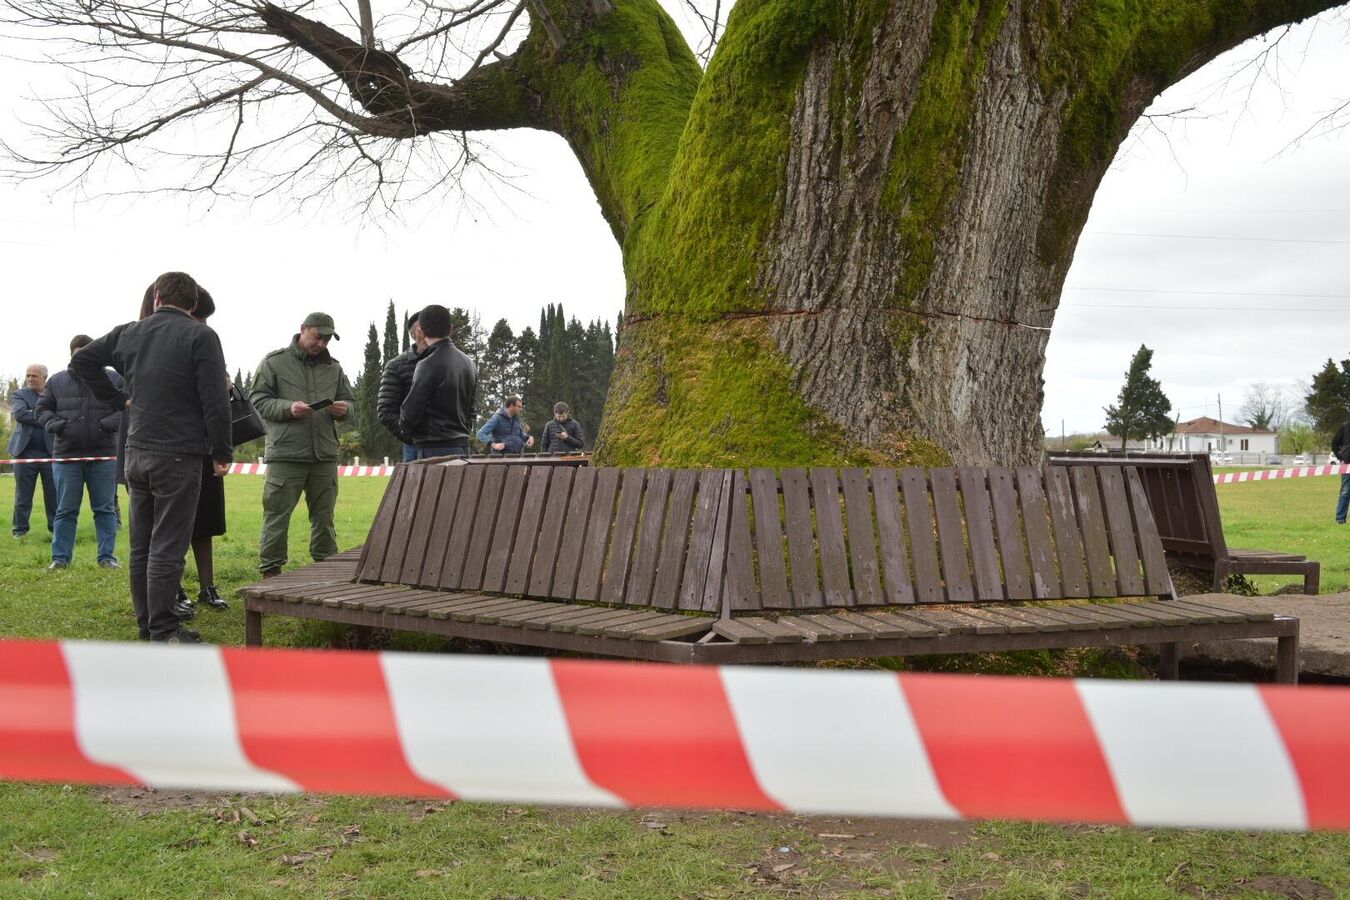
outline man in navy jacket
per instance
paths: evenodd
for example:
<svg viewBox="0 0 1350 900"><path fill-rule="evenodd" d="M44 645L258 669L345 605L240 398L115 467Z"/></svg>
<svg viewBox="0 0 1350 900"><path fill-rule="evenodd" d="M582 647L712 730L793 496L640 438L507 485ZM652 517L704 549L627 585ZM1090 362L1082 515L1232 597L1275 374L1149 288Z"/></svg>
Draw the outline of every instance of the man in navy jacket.
<svg viewBox="0 0 1350 900"><path fill-rule="evenodd" d="M12 411L16 426L7 446L8 457L18 459L43 459L51 457L51 447L47 433L41 426L37 417L37 405L40 393L45 388L48 372L44 365L34 364L27 367L24 386L16 391L12 398ZM12 535L18 539L28 533L33 497L37 480L41 477L48 532L52 531L56 510L56 492L50 463L23 463L15 466L15 496L12 524Z"/></svg>

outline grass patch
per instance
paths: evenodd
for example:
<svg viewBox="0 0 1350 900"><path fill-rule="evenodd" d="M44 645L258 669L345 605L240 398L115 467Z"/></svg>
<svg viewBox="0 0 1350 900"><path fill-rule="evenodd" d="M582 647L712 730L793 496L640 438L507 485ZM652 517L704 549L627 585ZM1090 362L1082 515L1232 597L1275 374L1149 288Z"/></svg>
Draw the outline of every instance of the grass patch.
<svg viewBox="0 0 1350 900"><path fill-rule="evenodd" d="M1350 895L1350 835L1280 835L989 822L978 825L658 810L616 812L372 798L242 795L0 783L0 896L139 896L753 897L792 894L831 897L1330 897ZM0 633L13 637L131 640L135 637L125 573L95 567L92 522L84 512L71 570L48 574L49 548L39 528L25 539L0 541ZM1330 522L1337 484L1333 478L1307 478L1218 488L1230 543L1304 552L1323 561L1323 582L1329 591L1350 585L1350 552L1341 549L1346 535ZM218 583L228 593L256 578L262 478L240 476L227 479L230 534L216 544ZM362 541L387 480L342 478L337 516L340 547ZM269 616L268 644L323 647L342 640L341 627ZM213 643L243 644L242 606L234 600L228 612L201 611L196 623ZM305 564L308 524L302 507L292 520L292 565ZM0 476L0 511L11 509L14 479ZM394 648L431 649L425 637L401 636ZM1128 676L1127 660L1105 659L1102 670ZM1036 670L1058 675L1060 664L1047 655ZM1006 664L992 654L983 669L1004 672ZM126 532L119 536L118 553L126 559Z"/></svg>

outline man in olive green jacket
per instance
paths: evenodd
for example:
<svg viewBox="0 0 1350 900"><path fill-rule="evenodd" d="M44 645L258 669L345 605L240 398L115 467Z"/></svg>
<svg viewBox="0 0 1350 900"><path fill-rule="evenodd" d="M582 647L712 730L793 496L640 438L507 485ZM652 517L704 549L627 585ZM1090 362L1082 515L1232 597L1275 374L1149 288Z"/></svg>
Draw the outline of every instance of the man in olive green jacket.
<svg viewBox="0 0 1350 900"><path fill-rule="evenodd" d="M267 425L265 456L267 466L263 496L264 515L260 543L260 568L265 578L278 573L287 560L287 540L290 517L301 496L305 495L311 525L310 554L316 562L338 552L333 514L337 496L337 468L339 449L335 421L350 414L355 400L349 381L327 349L330 340L337 339L333 317L318 312L308 315L289 346L269 353L260 364L253 378L250 398Z"/></svg>

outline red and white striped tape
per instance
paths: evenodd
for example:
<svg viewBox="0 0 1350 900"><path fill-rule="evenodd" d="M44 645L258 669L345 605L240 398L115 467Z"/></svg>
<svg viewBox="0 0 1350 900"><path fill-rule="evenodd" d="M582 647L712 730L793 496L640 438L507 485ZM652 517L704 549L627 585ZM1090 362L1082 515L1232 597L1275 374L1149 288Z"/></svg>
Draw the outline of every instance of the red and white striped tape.
<svg viewBox="0 0 1350 900"><path fill-rule="evenodd" d="M1323 466L1307 466L1278 469L1262 469L1232 473L1216 474L1212 477L1215 484L1224 484L1292 478L1350 474L1350 465L1327 465Z"/></svg>
<svg viewBox="0 0 1350 900"><path fill-rule="evenodd" d="M100 456L98 457L77 457L55 458L33 458L11 459L0 459L0 465L36 464L45 463L58 463L104 461L114 461L116 456Z"/></svg>
<svg viewBox="0 0 1350 900"><path fill-rule="evenodd" d="M1344 688L1140 683L481 658L408 654L71 643L0 642L0 778L241 790L364 793L597 806L667 805L906 817L991 817L1231 828L1350 830L1350 691Z"/></svg>
<svg viewBox="0 0 1350 900"><path fill-rule="evenodd" d="M377 476L389 476L393 474L394 466L348 466L338 466L338 472L340 476L354 477ZM230 465L229 474L252 475L264 475L268 466L264 463L235 463Z"/></svg>

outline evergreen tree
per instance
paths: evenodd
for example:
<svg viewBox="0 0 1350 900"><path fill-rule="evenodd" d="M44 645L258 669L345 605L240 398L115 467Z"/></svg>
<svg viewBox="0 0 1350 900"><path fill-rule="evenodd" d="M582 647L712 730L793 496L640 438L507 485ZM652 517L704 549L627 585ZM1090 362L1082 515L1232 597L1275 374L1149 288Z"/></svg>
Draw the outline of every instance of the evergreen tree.
<svg viewBox="0 0 1350 900"><path fill-rule="evenodd" d="M505 318L498 320L487 340L479 368L479 412L480 420L489 416L495 411L506 396L519 393L520 389L518 382L520 346L518 340Z"/></svg>
<svg viewBox="0 0 1350 900"><path fill-rule="evenodd" d="M234 377L232 381L236 393L242 396L247 396L244 379L241 370L237 369Z"/></svg>
<svg viewBox="0 0 1350 900"><path fill-rule="evenodd" d="M526 402L533 402L533 398L540 396L541 390L538 378L540 373L538 359L541 342L533 328L526 327L517 338L517 370L516 389ZM503 398L495 398L495 403L491 405L489 414L497 409Z"/></svg>
<svg viewBox="0 0 1350 900"><path fill-rule="evenodd" d="M381 345L375 323L370 322L367 343L365 348L363 368L354 390L357 400L357 422L361 455L370 459L378 459L386 455L393 441L385 428L379 423L376 413L378 390L383 368L381 364Z"/></svg>
<svg viewBox="0 0 1350 900"><path fill-rule="evenodd" d="M401 352L397 320L394 303L391 299L388 304L383 340L383 355L381 359L381 367L385 366Z"/></svg>
<svg viewBox="0 0 1350 900"><path fill-rule="evenodd" d="M1322 369L1313 377L1310 391L1305 397L1305 408L1315 431L1328 437L1350 418L1350 359L1342 360L1338 366L1329 358Z"/></svg>
<svg viewBox="0 0 1350 900"><path fill-rule="evenodd" d="M1168 434L1174 426L1170 416L1171 404L1163 393L1159 382L1148 375L1153 351L1142 345L1132 358L1125 382L1118 396L1118 404L1104 408L1107 418L1105 426L1108 433L1120 437L1122 450L1129 438L1146 439Z"/></svg>

